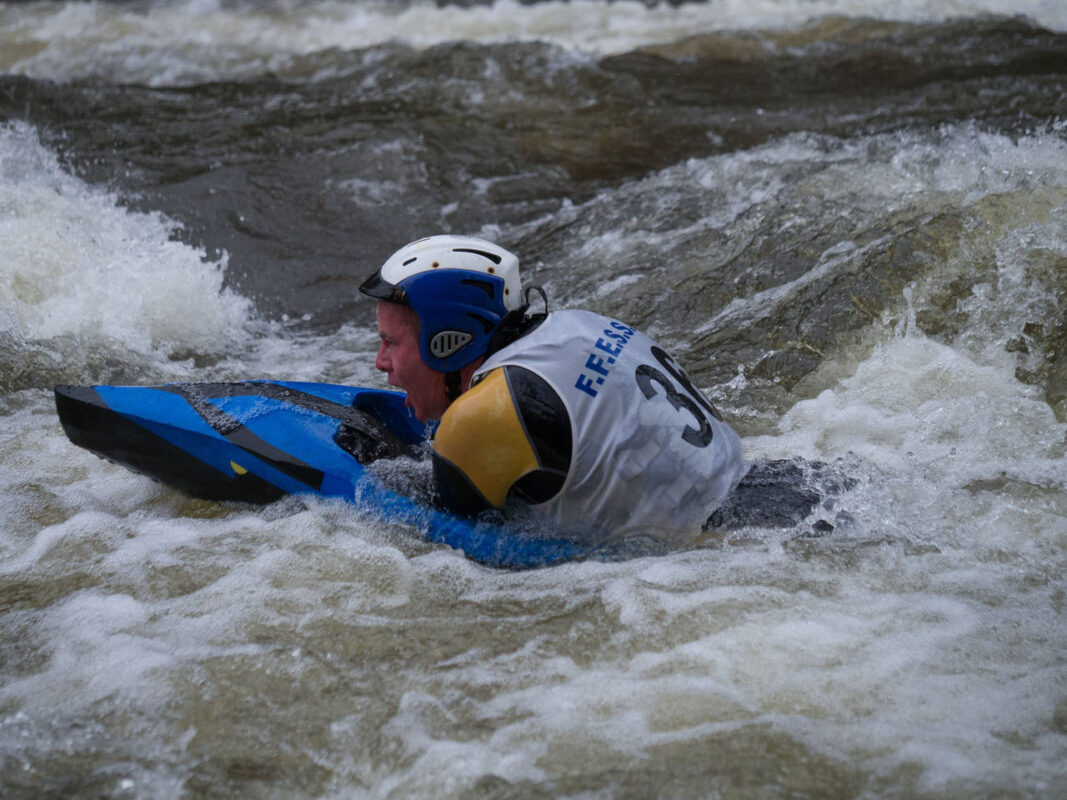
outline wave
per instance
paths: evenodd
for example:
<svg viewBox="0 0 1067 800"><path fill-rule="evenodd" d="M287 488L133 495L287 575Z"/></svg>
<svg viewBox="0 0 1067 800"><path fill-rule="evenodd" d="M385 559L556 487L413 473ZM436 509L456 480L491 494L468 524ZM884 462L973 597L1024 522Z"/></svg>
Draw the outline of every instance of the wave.
<svg viewBox="0 0 1067 800"><path fill-rule="evenodd" d="M208 260L204 251L175 240L179 224L157 212L136 212L124 207L112 191L85 183L62 167L55 153L42 144L35 129L24 122L0 125L0 241L0 335L40 373L43 354L51 352L58 363L85 363L87 353L109 341L109 350L164 361L192 352L217 353L248 340L252 309L250 302L223 287L226 260ZM12 369L25 374L27 365L14 356L5 361L6 385L21 382L12 378Z"/></svg>
<svg viewBox="0 0 1067 800"><path fill-rule="evenodd" d="M636 0L550 0L533 4L512 0L468 6L420 2L395 3L291 0L266 3L195 1L137 3L38 2L0 4L0 72L56 81L93 80L166 86L248 78L266 73L299 75L307 70L306 56L337 51L358 51L393 42L420 49L460 41L488 44L537 41L600 57L714 32L796 30L826 16L929 23L991 15L1024 16L1053 31L1067 31L1067 5L1038 0L904 0L892 4L867 0L713 0L697 3L647 3Z"/></svg>

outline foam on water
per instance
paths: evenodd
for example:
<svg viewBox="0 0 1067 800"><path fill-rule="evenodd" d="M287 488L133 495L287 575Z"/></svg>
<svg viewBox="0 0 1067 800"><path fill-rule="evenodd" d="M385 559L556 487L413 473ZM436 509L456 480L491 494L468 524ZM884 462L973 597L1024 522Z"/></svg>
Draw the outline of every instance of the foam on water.
<svg viewBox="0 0 1067 800"><path fill-rule="evenodd" d="M703 3L649 5L635 0L606 3L601 0L555 0L531 4L508 0L468 8L430 3L328 2L221 3L216 0L187 0L130 7L125 3L40 2L0 4L0 71L56 80L87 78L166 85L259 75L267 71L284 73L293 68L293 58L330 49L357 50L395 40L421 48L462 40L485 43L536 40L597 54L622 53L644 45L674 41L694 34L737 29L793 29L825 15L926 22L987 14L1024 15L1053 30L1067 30L1067 7L1055 0L713 0Z"/></svg>
<svg viewBox="0 0 1067 800"><path fill-rule="evenodd" d="M10 352L0 370L0 382L12 388L67 382L159 382L165 380L243 379L281 374L292 380L318 380L361 385L382 385L372 361L377 344L375 331L346 328L326 337L307 336L298 345L285 335L284 327L259 320L250 301L224 286L227 255L211 260L202 249L177 240L178 223L157 212L137 212L124 207L112 190L88 184L68 172L29 124L15 122L0 125L0 337Z"/></svg>
<svg viewBox="0 0 1067 800"><path fill-rule="evenodd" d="M809 590L780 598L775 610L756 621L745 617L705 642L716 663L754 665L741 681L763 712L783 715L775 722L836 747L884 754L874 759L889 771L909 762L924 764L922 789L939 791L960 778L993 783L1010 757L1000 738L1009 729L1051 758L1064 744L1045 732L1064 690L1058 647L1045 633L1062 629L1064 547L1067 543L1067 470L1064 459L1067 426L1056 421L1048 405L1014 377L1014 365L1004 357L991 364L914 332L888 339L832 388L796 405L780 422L781 434L745 440L752 457L795 452L823 458L855 453L875 470L845 503L855 526L838 526L836 545L811 549L794 575ZM1040 788L1056 780L1054 760L1028 774ZM623 591L619 600L630 605L635 599Z"/></svg>
<svg viewBox="0 0 1067 800"><path fill-rule="evenodd" d="M114 340L137 352L163 354L189 349L205 352L228 350L247 339L245 328L251 312L250 303L222 287L225 263L206 260L204 252L174 240L175 223L157 213L136 213L121 206L110 191L88 185L64 171L53 153L41 144L31 126L17 122L0 126L0 285L0 330L26 340L46 340L61 337L85 337Z"/></svg>
<svg viewBox="0 0 1067 800"><path fill-rule="evenodd" d="M1067 542L1063 429L1003 364L987 364L916 333L890 336L832 388L786 414L780 435L747 441L754 454L792 449L826 457L858 449L874 472L847 502L855 521L826 540L795 544L776 536L618 564L583 563L514 576L478 567L455 552L421 545L411 533L369 525L349 508L315 501L252 512L190 502L67 446L46 408L30 406L11 415L1 442L4 486L3 575L35 587L4 620L5 635L25 637L27 654L8 661L0 708L19 709L1 719L0 747L28 765L55 753L113 753L109 781L132 781L142 796L175 796L205 754L254 765L263 729L292 748L291 768L330 764L332 791L342 795L373 785L371 796L472 790L480 776L549 786L583 774L599 788L637 768L685 776L686 765L719 781L726 765L771 770L751 755L767 747L805 781L805 762L819 766L812 780L836 787L848 763L894 787L902 770L920 770L916 790L988 787L1040 792L1053 784L1067 747L1052 721L1065 693L1061 664L1063 567ZM1013 491L973 485L1006 467Z"/></svg>
<svg viewBox="0 0 1067 800"><path fill-rule="evenodd" d="M723 190L694 229L742 225L743 212L778 203L790 186L871 216L889 203L972 209L983 230L972 246L992 254L988 277L959 303L960 333L925 336L916 322L944 275L910 287L899 314L874 321L863 343L830 356L813 383L822 386L783 415L773 433L745 440L748 456L854 457L856 488L842 500L833 536L811 538L804 527L771 533L752 531L659 558L573 564L519 575L488 570L402 529L371 522L341 503L296 500L259 509L191 501L70 446L59 429L46 391L6 393L0 435L0 579L8 606L1 615L0 748L8 784L28 787L57 774L114 796L172 797L233 788L234 775L265 775L265 791L292 796L423 796L484 791L492 778L559 796L677 786L683 795L788 786L809 795L1051 794L1067 760L1067 678L1062 671L1067 560L1067 431L1035 388L1019 381L1004 342L1030 317L1055 318L1055 298L1033 255L1067 256L1063 142L1050 134L1012 141L963 128L922 136L834 143L795 137L746 153L687 163L618 190L644 196L671 185ZM248 305L220 287L222 265L171 239L173 224L158 215L134 213L63 171L28 127L0 128L0 237L4 324L26 341L112 340L111 355L134 347L162 371L174 351L236 344L210 373L371 382L374 333L350 330L299 340L265 328L252 346ZM621 230L617 219L588 243L590 260L661 243L650 230ZM981 205L1004 194L1020 199L1001 217ZM959 252L944 267L958 275L978 253ZM739 319L762 308L758 293L734 309ZM840 243L826 253L827 264L855 251ZM633 281L616 275L611 291L626 292Z"/></svg>
<svg viewBox="0 0 1067 800"><path fill-rule="evenodd" d="M890 468L935 470L942 479L952 474L955 483L987 479L1009 474L1041 484L1040 474L1055 465L1062 453L1064 429L1037 390L1016 381L1014 361L1005 355L995 364L980 364L958 351L917 333L880 345L854 374L815 398L797 404L781 421L782 430L790 434L789 449L811 456L822 456L860 447L860 454Z"/></svg>
<svg viewBox="0 0 1067 800"><path fill-rule="evenodd" d="M740 368L739 384L713 387L714 401L757 426L759 414L743 385L745 364L725 365L718 345L754 328L759 342L773 319L799 340L826 321L811 306L857 308L878 321L869 334L856 332L867 344L830 362L799 391L817 393L835 379L832 363L853 370L856 358L864 358L904 311L904 296L882 289L882 271L892 280L901 267L892 262L898 242L915 262L923 261L914 302L924 313L934 308L939 325L959 327L958 344L983 362L1011 363L1036 375L1056 361L1055 347L1023 340L1036 324L1035 339L1050 333L1065 312L1062 288L1067 221L1063 208L1067 191L1067 149L1059 130L1016 138L990 133L966 123L937 130L845 139L805 134L788 136L746 151L686 161L604 192L580 207L565 207L547 223L569 231L559 256L585 265L579 275L548 270L539 278L556 304L595 308L628 319L680 351L708 336L682 363L697 373L708 363L720 374ZM768 257L737 277L729 269L737 260L747 263L755 253L793 252L801 240L811 266L790 273L790 257ZM675 293L684 286L724 298L719 304L675 303ZM968 296L956 297L955 281L975 286ZM835 342L816 339L814 347L836 346ZM862 305L868 292L874 309Z"/></svg>

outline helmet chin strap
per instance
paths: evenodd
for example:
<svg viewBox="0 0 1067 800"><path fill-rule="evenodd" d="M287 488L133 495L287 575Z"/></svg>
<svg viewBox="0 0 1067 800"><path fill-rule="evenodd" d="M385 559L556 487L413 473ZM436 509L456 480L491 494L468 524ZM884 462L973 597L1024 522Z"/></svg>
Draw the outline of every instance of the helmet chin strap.
<svg viewBox="0 0 1067 800"><path fill-rule="evenodd" d="M462 393L460 370L454 370L444 374L444 380L446 392L446 398L450 404L456 400Z"/></svg>
<svg viewBox="0 0 1067 800"><path fill-rule="evenodd" d="M541 286L531 286L525 290L525 304L505 314L491 340L485 357L504 347L531 330L547 316L549 308L547 296ZM447 400L450 405L463 393L462 385L461 368L443 374ZM527 316L530 305L530 295L533 291L540 295L545 307L544 313Z"/></svg>

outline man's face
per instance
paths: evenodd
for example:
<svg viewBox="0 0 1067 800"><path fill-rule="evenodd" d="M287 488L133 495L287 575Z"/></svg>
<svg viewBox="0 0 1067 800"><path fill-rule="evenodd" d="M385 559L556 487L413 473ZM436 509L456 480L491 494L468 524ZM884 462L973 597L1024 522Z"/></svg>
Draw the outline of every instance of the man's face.
<svg viewBox="0 0 1067 800"><path fill-rule="evenodd" d="M406 392L406 405L412 409L419 420L423 422L439 418L449 405L442 372L435 371L425 364L419 350L419 322L413 310L397 304L379 301L377 308L378 329L381 342L375 363L376 368L387 373L389 384Z"/></svg>

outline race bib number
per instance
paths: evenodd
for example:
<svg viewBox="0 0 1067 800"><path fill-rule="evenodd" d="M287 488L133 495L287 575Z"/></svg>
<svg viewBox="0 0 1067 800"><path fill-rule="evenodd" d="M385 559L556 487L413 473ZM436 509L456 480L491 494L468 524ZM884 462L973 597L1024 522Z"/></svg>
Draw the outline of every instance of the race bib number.
<svg viewBox="0 0 1067 800"><path fill-rule="evenodd" d="M666 374L654 365L642 364L635 369L635 380L644 397L650 401L661 397L679 413L685 415L687 423L682 434L682 439L694 447L707 447L713 440L712 418L722 420L717 410L693 384L686 374L668 353L658 346L652 346L651 352Z"/></svg>

